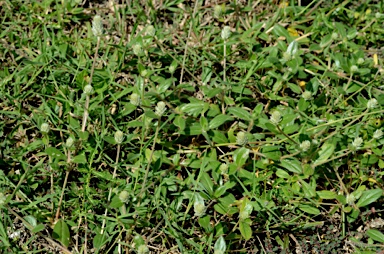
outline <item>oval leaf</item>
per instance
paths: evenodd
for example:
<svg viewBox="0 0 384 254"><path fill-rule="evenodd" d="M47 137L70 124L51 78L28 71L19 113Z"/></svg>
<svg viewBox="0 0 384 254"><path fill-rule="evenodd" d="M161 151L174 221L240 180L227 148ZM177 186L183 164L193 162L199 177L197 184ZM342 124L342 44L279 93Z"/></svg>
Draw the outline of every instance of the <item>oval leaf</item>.
<svg viewBox="0 0 384 254"><path fill-rule="evenodd" d="M243 147L234 151L234 156L233 154L234 161L237 167L238 168L242 167L246 162L249 156L249 149Z"/></svg>
<svg viewBox="0 0 384 254"><path fill-rule="evenodd" d="M369 237L375 241L379 242L384 243L384 234L379 231L375 229L369 229L371 230L367 230L366 232Z"/></svg>
<svg viewBox="0 0 384 254"><path fill-rule="evenodd" d="M70 239L70 234L68 226L63 220L59 220L55 225L55 226L53 230L53 238L59 241L66 247L70 246L69 245Z"/></svg>
<svg viewBox="0 0 384 254"><path fill-rule="evenodd" d="M374 202L381 197L383 192L382 189L375 189L371 190L368 190L364 191L356 205L358 206L356 207L363 207L368 205Z"/></svg>
<svg viewBox="0 0 384 254"><path fill-rule="evenodd" d="M307 213L315 215L319 215L320 214L320 210L319 209L309 205L301 205L300 204L299 209Z"/></svg>
<svg viewBox="0 0 384 254"><path fill-rule="evenodd" d="M318 155L319 155L318 159L314 162L315 167L316 166L321 164L327 160L333 153L335 149L335 145L331 143L324 143L321 148Z"/></svg>
<svg viewBox="0 0 384 254"><path fill-rule="evenodd" d="M244 221L240 221L239 223L239 227L241 234L245 239L245 240L249 240L252 236L252 230L249 224L250 223L248 223Z"/></svg>
<svg viewBox="0 0 384 254"><path fill-rule="evenodd" d="M230 121L234 119L230 116L221 114L222 115L219 115L213 118L209 123L209 129L213 129L218 127L225 123L226 121Z"/></svg>
<svg viewBox="0 0 384 254"><path fill-rule="evenodd" d="M249 113L247 110L237 107L230 107L232 108L228 108L228 112L234 116L243 120L250 121L251 119L250 111Z"/></svg>
<svg viewBox="0 0 384 254"><path fill-rule="evenodd" d="M290 171L294 173L301 174L302 172L302 167L300 161L299 161L296 159L283 159L285 160L281 160L281 166Z"/></svg>

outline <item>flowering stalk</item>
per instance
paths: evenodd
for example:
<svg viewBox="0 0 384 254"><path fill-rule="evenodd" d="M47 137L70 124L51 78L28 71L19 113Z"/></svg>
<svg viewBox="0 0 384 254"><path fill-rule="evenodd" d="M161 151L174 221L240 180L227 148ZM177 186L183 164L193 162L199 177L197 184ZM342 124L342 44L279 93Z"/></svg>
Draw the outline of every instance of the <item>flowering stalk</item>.
<svg viewBox="0 0 384 254"><path fill-rule="evenodd" d="M96 60L98 56L98 52L100 45L101 36L103 32L102 23L101 17L98 15L96 15L92 23L92 30L93 34L97 37L97 43L94 57L91 70L90 77L88 85L84 88L84 92L86 95L86 99L83 117L82 128L82 132L84 132L86 128L87 119L89 114L88 110L89 106L90 96L93 92L91 88L92 88L92 82L96 61Z"/></svg>
<svg viewBox="0 0 384 254"><path fill-rule="evenodd" d="M123 143L124 137L124 133L121 131L117 131L114 136L115 141L117 144L117 152L116 157L114 170L113 175L113 179L116 177L117 165L119 161L119 157L121 146L122 141ZM107 206L105 210L103 222L101 230L101 235L103 234L106 221L106 218L108 209ZM108 200L107 202L109 203L111 199L112 193L112 187L110 187L109 191Z"/></svg>

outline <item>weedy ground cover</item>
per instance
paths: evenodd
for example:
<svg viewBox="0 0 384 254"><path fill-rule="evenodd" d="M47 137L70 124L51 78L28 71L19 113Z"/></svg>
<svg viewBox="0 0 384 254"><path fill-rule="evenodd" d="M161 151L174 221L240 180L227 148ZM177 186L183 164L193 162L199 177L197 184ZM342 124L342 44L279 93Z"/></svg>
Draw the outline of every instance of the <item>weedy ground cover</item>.
<svg viewBox="0 0 384 254"><path fill-rule="evenodd" d="M5 253L375 253L384 250L383 192L384 144L383 132L384 92L383 80L384 6L383 1L219 1L80 1L72 0L12 1L1 1L0 86L0 249Z"/></svg>

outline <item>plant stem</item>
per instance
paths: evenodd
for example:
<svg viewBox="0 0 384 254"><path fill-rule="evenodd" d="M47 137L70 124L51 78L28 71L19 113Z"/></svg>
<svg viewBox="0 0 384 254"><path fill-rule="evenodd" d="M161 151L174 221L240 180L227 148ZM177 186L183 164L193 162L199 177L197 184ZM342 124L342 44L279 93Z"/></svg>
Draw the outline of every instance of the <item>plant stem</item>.
<svg viewBox="0 0 384 254"><path fill-rule="evenodd" d="M119 161L119 157L121 146L122 145L118 144L117 149L117 153L116 157L114 170L113 173L113 180L116 177L117 165ZM104 217L101 230L101 234L103 234L106 221L107 211L108 213L108 207L106 207L105 210ZM108 198L107 201L107 205L110 202L112 193L112 187L110 187L109 190Z"/></svg>
<svg viewBox="0 0 384 254"><path fill-rule="evenodd" d="M89 114L89 110L88 112L89 106L90 97L87 93L86 98L86 100L84 110L82 125L82 132L84 132L86 128L87 119ZM92 83L95 66L97 57L98 57L98 52L101 38L99 37L97 37L97 43L94 57L92 65L91 73L90 74L89 85L93 84Z"/></svg>

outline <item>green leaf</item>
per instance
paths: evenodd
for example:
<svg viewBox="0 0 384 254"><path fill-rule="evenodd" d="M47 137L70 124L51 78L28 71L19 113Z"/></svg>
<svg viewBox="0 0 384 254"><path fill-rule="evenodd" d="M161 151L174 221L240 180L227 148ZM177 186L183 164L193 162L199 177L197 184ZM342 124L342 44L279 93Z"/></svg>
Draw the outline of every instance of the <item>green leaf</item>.
<svg viewBox="0 0 384 254"><path fill-rule="evenodd" d="M337 195L335 192L326 190L321 190L323 191L317 191L317 195L322 199L336 199Z"/></svg>
<svg viewBox="0 0 384 254"><path fill-rule="evenodd" d="M242 108L236 107L230 107L232 108L228 108L228 112L232 115L243 120L250 121L251 119L251 117L250 112Z"/></svg>
<svg viewBox="0 0 384 254"><path fill-rule="evenodd" d="M216 130L213 131L212 141L218 144L228 143L229 142L225 135L221 132Z"/></svg>
<svg viewBox="0 0 384 254"><path fill-rule="evenodd" d="M37 226L33 228L32 232L35 233L39 232L45 229L45 228L44 224L38 224Z"/></svg>
<svg viewBox="0 0 384 254"><path fill-rule="evenodd" d="M209 129L214 129L220 126L226 122L227 121L232 121L233 119L233 117L226 115L220 114L213 118L209 123Z"/></svg>
<svg viewBox="0 0 384 254"><path fill-rule="evenodd" d="M224 214L232 215L238 212L238 208L235 206L233 206L233 204L236 200L234 196L231 194L230 194L226 196L218 199L218 204L214 205L214 207L215 211L221 214L226 215Z"/></svg>
<svg viewBox="0 0 384 254"><path fill-rule="evenodd" d="M201 101L196 102L190 103L189 103L182 106L181 109L184 112L191 115L196 116L202 114L209 108L209 104L206 103Z"/></svg>
<svg viewBox="0 0 384 254"><path fill-rule="evenodd" d="M208 233L212 231L212 227L210 223L211 217L212 216L206 215L208 216L200 217L198 220L199 225Z"/></svg>
<svg viewBox="0 0 384 254"><path fill-rule="evenodd" d="M276 175L280 178L284 178L286 179L290 178L289 172L288 174L285 170L279 169L276 171Z"/></svg>
<svg viewBox="0 0 384 254"><path fill-rule="evenodd" d="M371 189L373 190L368 190L364 191L356 205L358 206L356 207L363 207L368 205L374 202L381 197L383 193L382 189Z"/></svg>
<svg viewBox="0 0 384 254"><path fill-rule="evenodd" d="M299 209L307 213L315 215L319 215L320 214L320 210L317 208L310 205L301 205L300 204Z"/></svg>
<svg viewBox="0 0 384 254"><path fill-rule="evenodd" d="M302 190L304 194L305 197L310 198L314 197L316 195L316 191L315 188L312 188L311 185L306 182L302 180L300 182L302 186Z"/></svg>
<svg viewBox="0 0 384 254"><path fill-rule="evenodd" d="M185 129L186 123L185 119L182 116L178 115L180 116L176 116L173 122L173 124L179 128L181 132L182 131Z"/></svg>
<svg viewBox="0 0 384 254"><path fill-rule="evenodd" d="M208 195L213 196L213 183L211 177L205 172L201 174L200 183L200 184L204 190L205 190Z"/></svg>
<svg viewBox="0 0 384 254"><path fill-rule="evenodd" d="M320 165L321 164L326 161L327 161L328 158L333 154L335 149L335 145L331 143L324 143L321 148L318 154L319 156L315 162L314 161L314 166Z"/></svg>
<svg viewBox="0 0 384 254"><path fill-rule="evenodd" d="M280 160L281 155L280 148L279 146L263 146L262 150L262 154L263 154L268 158L276 161Z"/></svg>
<svg viewBox="0 0 384 254"><path fill-rule="evenodd" d="M236 164L237 168L241 168L246 162L249 157L249 149L245 148L246 147L243 147L236 149L233 156L235 164Z"/></svg>
<svg viewBox="0 0 384 254"><path fill-rule="evenodd" d="M59 241L66 247L68 247L70 242L70 234L68 226L61 218L55 225L53 231L53 238Z"/></svg>
<svg viewBox="0 0 384 254"><path fill-rule="evenodd" d="M366 231L366 233L369 237L375 241L379 242L384 243L384 234L378 230L374 229L370 229Z"/></svg>
<svg viewBox="0 0 384 254"><path fill-rule="evenodd" d="M322 38L320 43L320 47L324 48L325 47L329 45L332 41L332 36L333 35L329 34L323 37Z"/></svg>
<svg viewBox="0 0 384 254"><path fill-rule="evenodd" d="M157 91L159 94L163 94L167 91L170 86L171 84L172 86L173 80L176 78L168 78L170 79L162 80L158 87Z"/></svg>
<svg viewBox="0 0 384 254"><path fill-rule="evenodd" d="M220 236L215 243L214 248L215 253L217 251L222 251L223 254L226 250L226 245L225 240L223 236Z"/></svg>
<svg viewBox="0 0 384 254"><path fill-rule="evenodd" d="M246 240L247 240L251 239L252 235L252 230L248 221L239 221L239 227L241 234L245 239Z"/></svg>
<svg viewBox="0 0 384 254"><path fill-rule="evenodd" d="M37 225L37 221L35 217L31 215L27 215L29 216L25 216L24 219L25 221L29 223L32 227L36 227ZM25 226L28 228L28 227L26 224Z"/></svg>
<svg viewBox="0 0 384 254"><path fill-rule="evenodd" d="M112 199L110 204L108 205L112 208L118 208L122 206L123 204L124 203L120 200L119 195L115 195Z"/></svg>
<svg viewBox="0 0 384 254"><path fill-rule="evenodd" d="M296 159L283 159L285 160L281 160L281 166L290 171L294 173L301 174L302 172L302 167L300 162Z"/></svg>
<svg viewBox="0 0 384 254"><path fill-rule="evenodd" d="M85 154L80 154L76 156L72 159L73 164L74 163L86 164L87 162Z"/></svg>
<svg viewBox="0 0 384 254"><path fill-rule="evenodd" d="M97 250L101 248L106 242L108 237L108 233L106 232L103 233L105 234L100 234L99 231L93 239L93 247Z"/></svg>
<svg viewBox="0 0 384 254"><path fill-rule="evenodd" d="M59 150L57 148L51 147L47 147L45 150L45 151L48 155L49 156L54 159L62 160L66 160L66 156Z"/></svg>

